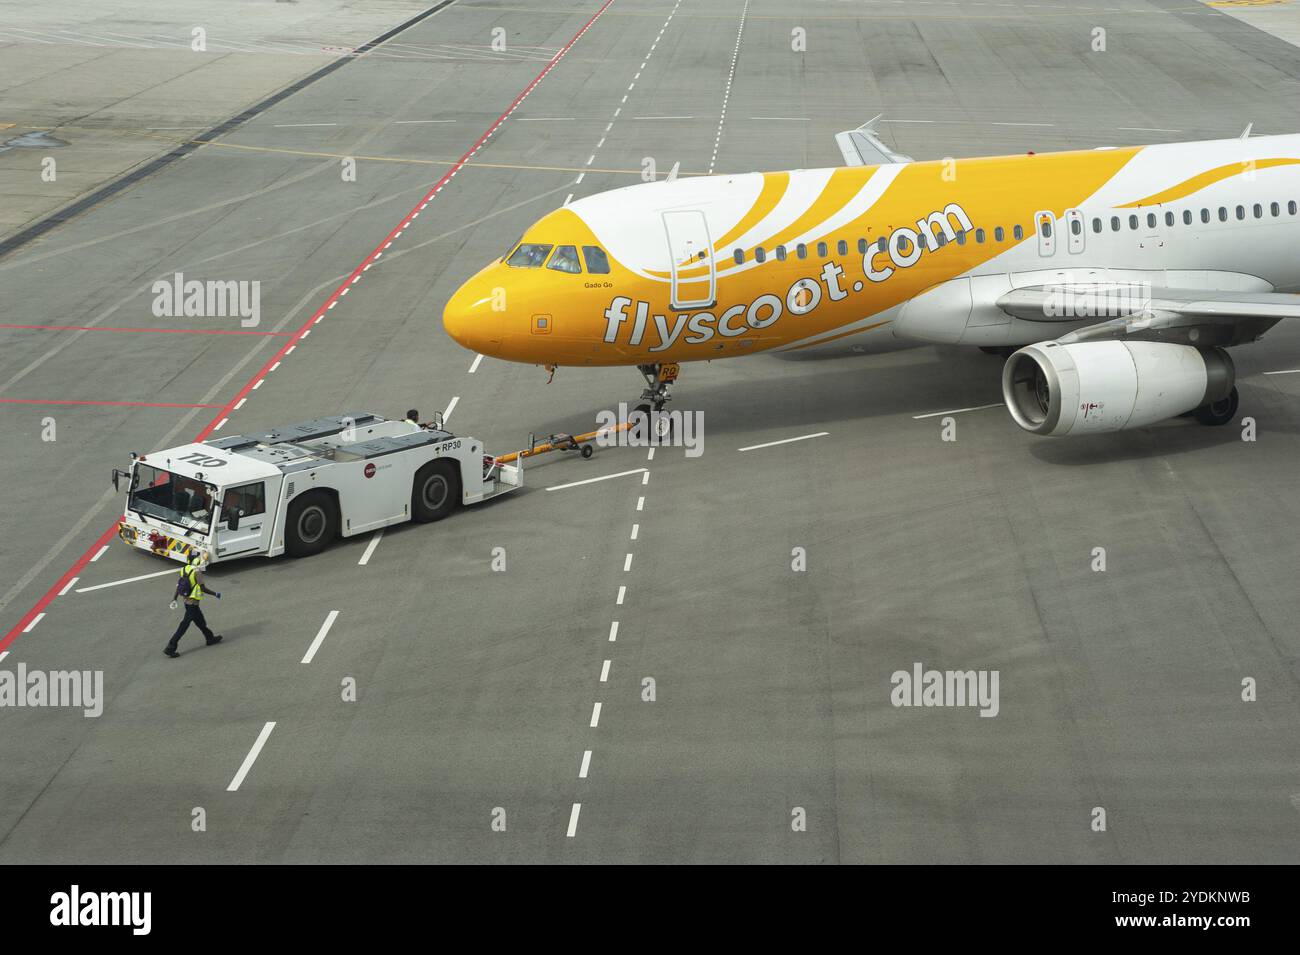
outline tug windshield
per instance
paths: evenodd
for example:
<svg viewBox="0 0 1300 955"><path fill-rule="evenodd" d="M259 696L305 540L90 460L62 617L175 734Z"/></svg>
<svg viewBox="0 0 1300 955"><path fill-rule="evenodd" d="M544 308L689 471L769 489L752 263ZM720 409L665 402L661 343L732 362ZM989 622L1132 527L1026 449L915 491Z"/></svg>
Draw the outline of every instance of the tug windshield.
<svg viewBox="0 0 1300 955"><path fill-rule="evenodd" d="M142 463L136 463L127 508L133 511L190 529L207 531L211 525L214 486Z"/></svg>

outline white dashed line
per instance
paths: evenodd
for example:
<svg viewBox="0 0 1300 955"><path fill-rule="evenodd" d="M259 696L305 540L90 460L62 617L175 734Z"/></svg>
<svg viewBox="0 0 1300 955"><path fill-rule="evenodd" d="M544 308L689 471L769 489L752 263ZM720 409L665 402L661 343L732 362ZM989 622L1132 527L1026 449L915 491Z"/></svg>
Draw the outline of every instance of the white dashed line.
<svg viewBox="0 0 1300 955"><path fill-rule="evenodd" d="M936 412L912 416L914 420L919 420L948 415L988 409L1003 406L1003 402L999 402L981 406L977 406Z"/></svg>
<svg viewBox="0 0 1300 955"><path fill-rule="evenodd" d="M442 416L444 422L448 419L458 403L459 399L459 396L453 396Z"/></svg>
<svg viewBox="0 0 1300 955"><path fill-rule="evenodd" d="M331 610L326 618L309 648L301 661L302 664L308 664L311 662L326 636L340 613L336 610Z"/></svg>
<svg viewBox="0 0 1300 955"><path fill-rule="evenodd" d="M603 662L600 678L600 683L606 683L610 672L611 663L611 659L605 659Z"/></svg>
<svg viewBox="0 0 1300 955"><path fill-rule="evenodd" d="M232 781L227 787L227 791L232 792L237 791L247 775L256 759L276 725L274 720L266 723Z"/></svg>
<svg viewBox="0 0 1300 955"><path fill-rule="evenodd" d="M602 702L594 702L590 723L590 728L597 728L602 706Z"/></svg>
<svg viewBox="0 0 1300 955"><path fill-rule="evenodd" d="M643 495L638 498L636 509L640 513L643 509L645 499Z"/></svg>
<svg viewBox="0 0 1300 955"><path fill-rule="evenodd" d="M477 354L468 371L469 374L474 374L477 370L484 356L481 354Z"/></svg>
<svg viewBox="0 0 1300 955"><path fill-rule="evenodd" d="M616 601L616 605L623 605L625 598L627 589L625 585L619 585Z"/></svg>
<svg viewBox="0 0 1300 955"><path fill-rule="evenodd" d="M358 562L358 566L366 566L374 553L383 536L383 529L379 529L374 535L367 545L365 550Z"/></svg>
<svg viewBox="0 0 1300 955"><path fill-rule="evenodd" d="M612 621L611 624L608 640L610 642L615 642L619 628L619 621Z"/></svg>
<svg viewBox="0 0 1300 955"><path fill-rule="evenodd" d="M592 752L590 749L584 751L579 772L579 779L587 779L591 760Z"/></svg>
<svg viewBox="0 0 1300 955"><path fill-rule="evenodd" d="M710 175L714 172L726 118L726 112L733 82L747 14L749 0L745 0L741 15L737 37L725 89L717 132L708 171Z"/></svg>
<svg viewBox="0 0 1300 955"><path fill-rule="evenodd" d="M633 523L630 535L630 540L637 540L639 531L639 523Z"/></svg>
<svg viewBox="0 0 1300 955"><path fill-rule="evenodd" d="M560 490L599 482L633 474L645 472L646 468L639 468L630 470L555 486L548 487L544 490L551 491Z"/></svg>
<svg viewBox="0 0 1300 955"><path fill-rule="evenodd" d="M633 559L633 553L627 553L625 557L625 561L623 569L625 573L630 571Z"/></svg>
<svg viewBox="0 0 1300 955"><path fill-rule="evenodd" d="M576 834L581 805L580 803L575 802L572 807L571 813L568 825L567 833L567 837L573 838Z"/></svg>
<svg viewBox="0 0 1300 955"><path fill-rule="evenodd" d="M31 621L22 631L23 634L30 633L44 617L47 613L41 612L36 615Z"/></svg>
<svg viewBox="0 0 1300 955"><path fill-rule="evenodd" d="M755 445L738 448L737 450L743 452L766 448L826 436L830 433L826 432L819 432L811 434Z"/></svg>
<svg viewBox="0 0 1300 955"><path fill-rule="evenodd" d="M71 588L76 584L80 577L74 577L59 591L58 596L65 596Z"/></svg>
<svg viewBox="0 0 1300 955"><path fill-rule="evenodd" d="M90 562L95 562L99 560L108 549L109 545L103 545L97 553L91 558Z"/></svg>

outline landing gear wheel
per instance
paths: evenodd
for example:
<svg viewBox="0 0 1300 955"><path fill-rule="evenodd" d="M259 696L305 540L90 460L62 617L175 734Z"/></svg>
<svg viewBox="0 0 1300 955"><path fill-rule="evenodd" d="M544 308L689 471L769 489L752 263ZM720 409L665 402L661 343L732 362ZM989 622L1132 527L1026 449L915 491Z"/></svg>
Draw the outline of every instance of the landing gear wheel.
<svg viewBox="0 0 1300 955"><path fill-rule="evenodd" d="M459 475L453 463L449 461L433 461L423 466L417 473L413 483L411 512L413 520L421 523L436 521L446 517L461 501L461 487Z"/></svg>
<svg viewBox="0 0 1300 955"><path fill-rule="evenodd" d="M295 558L309 556L319 553L337 536L339 519L336 505L327 493L315 491L300 496L289 505L285 528L285 545L287 554Z"/></svg>
<svg viewBox="0 0 1300 955"><path fill-rule="evenodd" d="M1203 425L1214 426L1226 425L1234 420L1239 406L1239 398L1238 389L1234 386L1227 397L1197 409L1194 413L1197 421Z"/></svg>

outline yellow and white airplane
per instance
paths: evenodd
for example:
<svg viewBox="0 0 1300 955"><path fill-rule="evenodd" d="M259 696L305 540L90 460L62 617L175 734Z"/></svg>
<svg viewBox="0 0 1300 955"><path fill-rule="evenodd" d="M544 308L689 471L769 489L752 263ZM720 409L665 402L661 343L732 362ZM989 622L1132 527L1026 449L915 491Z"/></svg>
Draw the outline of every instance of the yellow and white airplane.
<svg viewBox="0 0 1300 955"><path fill-rule="evenodd" d="M1190 412L1207 425L1230 422L1238 407L1234 365L1224 347L1254 341L1281 319L1300 316L1300 192L1300 134L1214 141L915 163L885 147L872 122L837 135L845 167L690 178L633 185L577 200L540 218L504 256L467 281L445 305L444 326L453 339L469 349L506 360L551 366L636 365L647 379L646 404L661 409L678 363L755 354L853 346L861 352L884 340L965 344L1011 353L1002 373L1007 406L1016 422L1033 433L1058 435L1129 429Z"/></svg>

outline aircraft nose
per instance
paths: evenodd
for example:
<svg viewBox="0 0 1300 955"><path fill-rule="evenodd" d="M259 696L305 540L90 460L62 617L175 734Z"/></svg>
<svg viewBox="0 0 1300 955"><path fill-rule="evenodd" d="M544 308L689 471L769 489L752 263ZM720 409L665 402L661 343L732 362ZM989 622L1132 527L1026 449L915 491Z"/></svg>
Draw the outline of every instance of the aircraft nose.
<svg viewBox="0 0 1300 955"><path fill-rule="evenodd" d="M493 307L496 296L493 283L487 274L491 270L490 266L463 284L451 297L444 308L443 319L444 328L450 337L465 348L487 354L492 354L500 347L503 312Z"/></svg>

